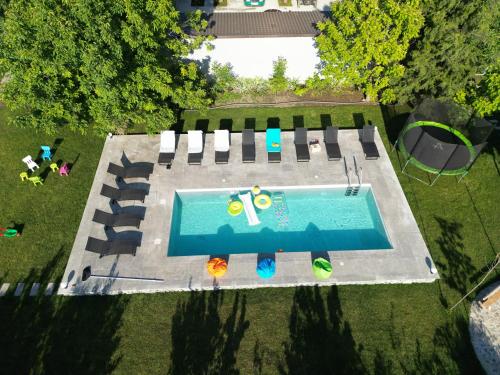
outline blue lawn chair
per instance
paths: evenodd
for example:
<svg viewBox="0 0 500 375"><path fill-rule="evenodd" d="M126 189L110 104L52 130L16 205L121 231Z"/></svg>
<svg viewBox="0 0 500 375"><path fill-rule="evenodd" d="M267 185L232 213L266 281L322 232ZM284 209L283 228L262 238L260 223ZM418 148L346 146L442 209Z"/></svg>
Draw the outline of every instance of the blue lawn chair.
<svg viewBox="0 0 500 375"><path fill-rule="evenodd" d="M281 162L281 130L278 128L271 128L266 130L266 147L268 154L268 162Z"/></svg>
<svg viewBox="0 0 500 375"><path fill-rule="evenodd" d="M49 146L41 146L41 148L43 152L42 156L42 160L51 160L52 154L51 155L51 150Z"/></svg>

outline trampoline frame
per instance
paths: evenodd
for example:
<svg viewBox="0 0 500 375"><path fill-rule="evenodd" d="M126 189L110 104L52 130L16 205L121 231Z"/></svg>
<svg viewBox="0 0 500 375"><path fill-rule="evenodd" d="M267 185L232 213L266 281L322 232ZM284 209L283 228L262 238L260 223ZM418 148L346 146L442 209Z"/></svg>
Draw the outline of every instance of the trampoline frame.
<svg viewBox="0 0 500 375"><path fill-rule="evenodd" d="M410 177L430 186L433 186L441 175L460 175L459 182L469 171L471 166L479 155L478 153L468 138L461 132L451 127L438 122L428 121L416 121L406 126L397 139L393 147L393 151L398 146L405 159L405 163L402 169L402 173ZM464 167L450 170L433 168L422 163L412 156L405 146L402 140L405 134L410 130L421 126L431 126L443 129L451 133L461 140L467 148L470 154L469 162ZM428 173L435 174L435 178L429 182L421 179L405 171L409 164L411 164L420 169Z"/></svg>

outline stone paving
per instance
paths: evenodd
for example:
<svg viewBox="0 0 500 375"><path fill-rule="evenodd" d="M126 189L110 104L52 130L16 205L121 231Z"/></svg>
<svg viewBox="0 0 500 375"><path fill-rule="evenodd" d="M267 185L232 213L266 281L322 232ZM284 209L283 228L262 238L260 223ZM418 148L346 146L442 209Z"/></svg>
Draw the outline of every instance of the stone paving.
<svg viewBox="0 0 500 375"><path fill-rule="evenodd" d="M490 292L500 285L500 280L481 291L471 306L469 324L469 331L472 343L476 354L483 368L488 375L500 375L500 301L495 302L489 309L484 309L479 305L479 301Z"/></svg>
<svg viewBox="0 0 500 375"><path fill-rule="evenodd" d="M100 195L102 184L117 185L115 177L107 173L108 162L119 163L124 156L132 162L157 162L160 140L160 136L115 136L106 141L62 282L58 293L67 295L151 292L231 288L282 287L301 285L362 284L433 282L439 275L430 271L433 266L429 253L378 133L375 140L381 156L378 160L365 160L357 130L340 130L339 144L349 166L353 168L353 156L363 169L363 184L371 185L392 246L391 250L335 251L327 252L334 267L332 278L318 282L311 270L311 252L276 253L277 272L273 278L265 280L258 277L255 270L258 254L230 254L228 273L215 281L206 271L207 256L167 256L173 201L177 189L236 189L257 184L264 188L272 186L286 187L301 186L347 186L344 161L327 161L323 143L321 153L311 153L311 161L297 164L292 131L282 131L282 163L268 163L265 147L265 133L256 132L256 163L242 164L241 145L241 133L231 133L231 147L229 164L216 165L214 159L213 132L205 135L203 164L197 166L187 165L187 135L180 134L175 158L171 170L157 164L149 180L126 180L131 187L147 187L149 194L144 202L130 202L110 206L110 200ZM127 210L146 213L140 228L142 239L136 255L107 256L102 258L84 250L88 236L104 239L133 234L135 227L105 231L103 226L91 221L96 208L107 211ZM92 277L82 282L82 270L91 265ZM309 131L308 139L323 139L323 131Z"/></svg>

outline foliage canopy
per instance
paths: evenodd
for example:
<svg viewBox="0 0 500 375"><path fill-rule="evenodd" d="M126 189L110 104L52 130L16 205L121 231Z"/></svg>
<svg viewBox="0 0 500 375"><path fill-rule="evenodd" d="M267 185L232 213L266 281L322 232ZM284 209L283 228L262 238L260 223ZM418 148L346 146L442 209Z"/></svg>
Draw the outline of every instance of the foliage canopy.
<svg viewBox="0 0 500 375"><path fill-rule="evenodd" d="M332 3L332 14L330 19L317 25L321 33L316 39L321 61L321 77L326 81L336 85L353 85L361 89L368 97L379 98L384 103L394 101L396 98L391 85L402 77L404 73L404 67L400 62L405 58L412 39L418 36L419 31L423 24L423 18L419 5L419 0L400 2L393 0L351 0Z"/></svg>
<svg viewBox="0 0 500 375"><path fill-rule="evenodd" d="M473 0L465 2L458 0L422 0L422 9L424 13L425 23L420 37L411 50L405 62L407 66L404 76L396 89L400 101L414 101L426 96L441 98L453 98L458 94L463 96L465 92L476 95L471 92L482 75L489 70L495 70L494 65L498 65L498 31L499 3L495 0ZM479 84L477 94L481 95L481 89Z"/></svg>
<svg viewBox="0 0 500 375"><path fill-rule="evenodd" d="M141 1L119 0L114 1L98 0L11 0L5 7L5 17L0 38L0 72L7 73L7 79L0 92L0 99L20 114L12 121L18 125L53 132L61 125L84 132L93 124L95 131L102 134L135 125L142 125L151 133L168 127L176 121L176 109L183 108L203 109L207 104L205 83L195 63L184 61L185 57L204 42L204 37L189 38L182 26L189 26L198 30L207 24L197 12L182 21L171 0L149 0Z"/></svg>

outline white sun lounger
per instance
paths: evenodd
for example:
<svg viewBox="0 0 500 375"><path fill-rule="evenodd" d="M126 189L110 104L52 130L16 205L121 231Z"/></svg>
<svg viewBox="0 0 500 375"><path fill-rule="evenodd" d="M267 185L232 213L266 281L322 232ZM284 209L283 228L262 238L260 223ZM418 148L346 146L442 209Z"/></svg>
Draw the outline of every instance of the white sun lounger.
<svg viewBox="0 0 500 375"><path fill-rule="evenodd" d="M175 156L175 147L176 143L175 132L176 131L169 130L165 131L162 131L160 137L161 137L160 142L160 150L159 154L158 163L161 164L167 165L171 164Z"/></svg>
<svg viewBox="0 0 500 375"><path fill-rule="evenodd" d="M228 163L229 159L229 155L230 143L229 139L230 135L228 130L214 130L214 140L215 158L215 162L219 164L222 163Z"/></svg>
<svg viewBox="0 0 500 375"><path fill-rule="evenodd" d="M192 130L188 132L188 164L200 164L203 157L203 132L200 130Z"/></svg>

